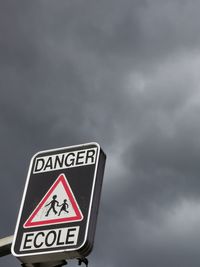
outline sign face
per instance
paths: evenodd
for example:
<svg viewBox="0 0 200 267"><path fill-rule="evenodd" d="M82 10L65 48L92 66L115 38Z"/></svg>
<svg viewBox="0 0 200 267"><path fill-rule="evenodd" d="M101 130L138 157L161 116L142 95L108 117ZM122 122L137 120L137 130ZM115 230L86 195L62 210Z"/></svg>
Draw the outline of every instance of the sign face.
<svg viewBox="0 0 200 267"><path fill-rule="evenodd" d="M39 152L32 158L25 187L13 242L12 247L12 253L24 263L29 263L51 261L73 258L78 258L87 256L92 249L98 209L105 162L105 155L97 143L90 143L88 144L75 146Z"/></svg>

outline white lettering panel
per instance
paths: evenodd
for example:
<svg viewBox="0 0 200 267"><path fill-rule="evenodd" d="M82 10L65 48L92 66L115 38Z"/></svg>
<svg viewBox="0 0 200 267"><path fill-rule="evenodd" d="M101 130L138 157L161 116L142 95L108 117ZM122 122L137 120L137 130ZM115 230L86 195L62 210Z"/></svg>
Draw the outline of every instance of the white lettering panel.
<svg viewBox="0 0 200 267"><path fill-rule="evenodd" d="M21 251L32 250L48 248L53 248L65 246L73 246L77 244L78 237L79 231L79 226L74 226L76 227L72 227L55 229L41 231L27 232L23 234L20 250Z"/></svg>

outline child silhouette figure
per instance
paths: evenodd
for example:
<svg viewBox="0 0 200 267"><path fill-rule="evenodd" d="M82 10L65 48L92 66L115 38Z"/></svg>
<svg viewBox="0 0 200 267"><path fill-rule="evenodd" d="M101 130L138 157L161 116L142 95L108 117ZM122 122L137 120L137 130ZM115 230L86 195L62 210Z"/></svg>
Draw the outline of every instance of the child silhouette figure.
<svg viewBox="0 0 200 267"><path fill-rule="evenodd" d="M45 216L48 216L51 210L53 210L53 211L56 216L57 212L55 208L56 204L58 207L59 203L56 199L57 197L57 195L55 195L52 197L52 201L46 205L45 206L45 207L50 205L50 207L47 212Z"/></svg>
<svg viewBox="0 0 200 267"><path fill-rule="evenodd" d="M67 199L65 199L61 205L58 205L60 208L61 206L58 216L60 216L61 212L64 211L67 213L68 213L68 210L67 209L69 206L67 202Z"/></svg>

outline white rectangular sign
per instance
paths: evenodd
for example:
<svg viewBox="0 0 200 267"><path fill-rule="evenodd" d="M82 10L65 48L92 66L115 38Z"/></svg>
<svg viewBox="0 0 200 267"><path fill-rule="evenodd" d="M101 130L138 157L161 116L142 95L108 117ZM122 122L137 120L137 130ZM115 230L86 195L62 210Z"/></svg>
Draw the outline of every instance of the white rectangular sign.
<svg viewBox="0 0 200 267"><path fill-rule="evenodd" d="M77 227L72 227L62 228L40 231L29 232L25 232L23 235L21 244L20 251L32 250L48 248L55 247L69 246L76 245L77 243L78 236L79 232L79 226L75 226Z"/></svg>
<svg viewBox="0 0 200 267"><path fill-rule="evenodd" d="M72 152L55 154L43 157L38 157L36 160L33 173L39 173L63 169L86 165L95 164L96 155L97 153L97 149L95 148L91 148L89 149L81 150Z"/></svg>

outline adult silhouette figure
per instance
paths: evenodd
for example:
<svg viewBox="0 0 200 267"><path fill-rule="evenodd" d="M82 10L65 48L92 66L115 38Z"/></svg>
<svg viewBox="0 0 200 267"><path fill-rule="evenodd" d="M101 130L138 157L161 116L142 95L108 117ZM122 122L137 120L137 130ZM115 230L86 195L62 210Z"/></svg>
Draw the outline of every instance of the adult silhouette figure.
<svg viewBox="0 0 200 267"><path fill-rule="evenodd" d="M56 199L57 197L57 195L55 195L52 197L52 201L46 205L44 206L46 207L50 205L50 207L47 212L45 216L48 216L51 210L53 210L53 211L56 216L57 212L55 208L56 204L58 207L59 203Z"/></svg>

